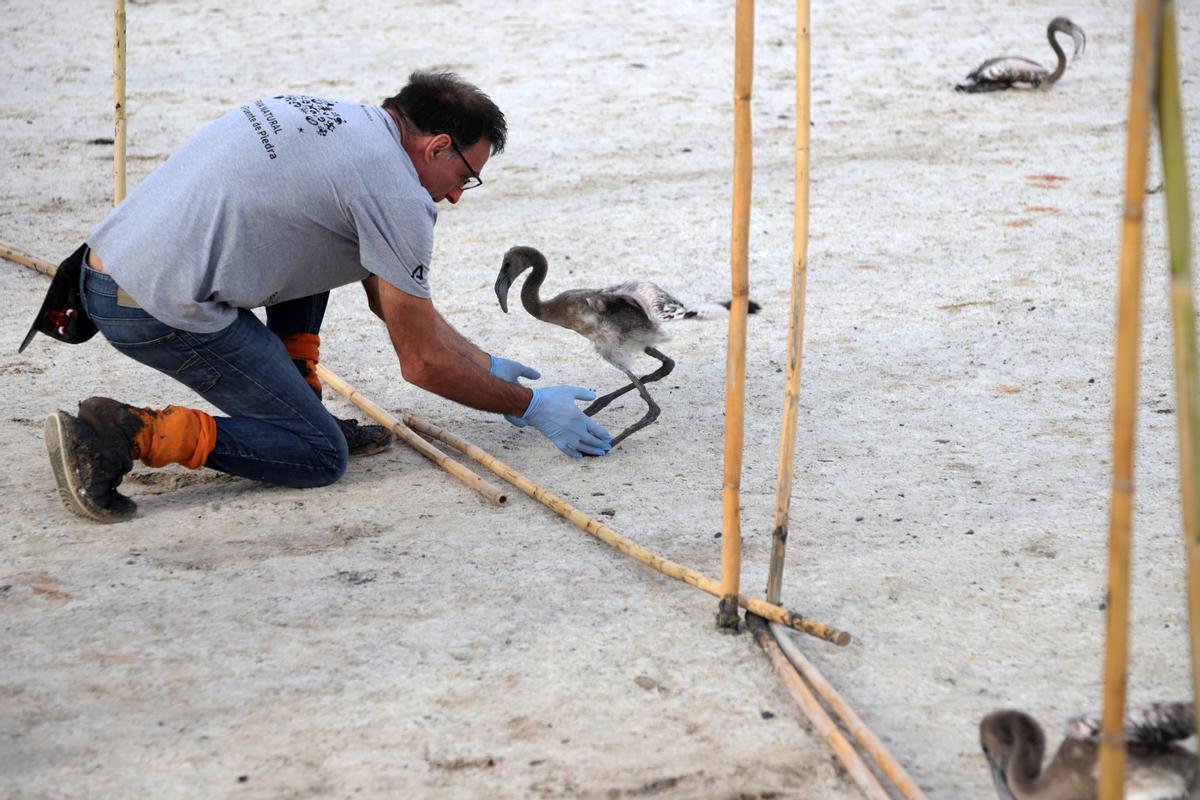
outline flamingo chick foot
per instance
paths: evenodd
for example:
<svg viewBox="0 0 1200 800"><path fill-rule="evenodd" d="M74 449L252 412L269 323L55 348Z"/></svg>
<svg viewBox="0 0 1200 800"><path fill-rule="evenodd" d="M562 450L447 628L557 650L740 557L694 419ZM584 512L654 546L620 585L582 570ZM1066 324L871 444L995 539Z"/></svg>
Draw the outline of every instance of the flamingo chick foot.
<svg viewBox="0 0 1200 800"><path fill-rule="evenodd" d="M660 413L660 408L656 405L652 405L646 415L640 420L627 428L618 435L612 441L612 447L614 448L630 435L648 426L657 420Z"/></svg>

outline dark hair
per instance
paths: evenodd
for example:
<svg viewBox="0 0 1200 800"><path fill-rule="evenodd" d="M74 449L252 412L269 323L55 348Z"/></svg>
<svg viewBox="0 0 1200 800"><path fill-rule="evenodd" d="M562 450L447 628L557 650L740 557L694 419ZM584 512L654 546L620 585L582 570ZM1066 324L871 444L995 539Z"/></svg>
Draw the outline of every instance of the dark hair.
<svg viewBox="0 0 1200 800"><path fill-rule="evenodd" d="M492 155L504 149L507 132L505 116L492 100L476 87L450 72L428 72L416 71L410 75L408 84L396 95L383 100L383 108L397 111L423 133L432 134L447 133L459 147L470 148L482 138L489 140Z"/></svg>

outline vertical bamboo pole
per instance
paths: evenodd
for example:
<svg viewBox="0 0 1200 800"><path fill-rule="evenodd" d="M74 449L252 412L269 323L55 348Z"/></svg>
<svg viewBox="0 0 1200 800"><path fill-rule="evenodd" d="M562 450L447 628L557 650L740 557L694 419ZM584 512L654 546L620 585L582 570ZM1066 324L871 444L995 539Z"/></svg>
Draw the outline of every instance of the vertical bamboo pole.
<svg viewBox="0 0 1200 800"><path fill-rule="evenodd" d="M721 596L717 618L718 628L736 631L738 624L738 596L740 588L740 488L744 435L744 397L746 334L748 306L748 252L752 162L752 150L750 109L752 92L754 0L737 0L735 13L734 140L732 232L731 241L731 273L732 293L728 333L723 499L723 535Z"/></svg>
<svg viewBox="0 0 1200 800"><path fill-rule="evenodd" d="M126 23L125 0L114 0L113 76L114 80L114 112L115 116L114 139L114 206L119 205L126 195L126 84L125 80L126 64Z"/></svg>
<svg viewBox="0 0 1200 800"><path fill-rule="evenodd" d="M1200 378L1198 372L1187 169L1179 75L1175 12L1173 0L1164 0L1158 69L1157 96L1158 124L1163 166L1171 273L1170 295L1173 321L1176 394L1181 500L1187 574L1187 591L1194 699L1200 698L1200 529L1198 525L1197 502L1200 495Z"/></svg>
<svg viewBox="0 0 1200 800"><path fill-rule="evenodd" d="M1104 673L1105 682L1100 755L1100 800L1119 800L1123 795L1125 752L1123 741L1128 649L1129 585L1133 488L1134 445L1139 349L1143 219L1155 42L1159 7L1159 0L1137 0L1132 73L1129 100L1124 210L1122 225L1114 394L1112 477L1109 537L1108 604Z"/></svg>
<svg viewBox="0 0 1200 800"><path fill-rule="evenodd" d="M805 309L809 212L809 139L811 112L810 103L810 9L808 0L796 0L796 116L795 147L793 271L785 401L781 433L770 564L766 594L767 602L780 603L793 473L796 429L800 387Z"/></svg>

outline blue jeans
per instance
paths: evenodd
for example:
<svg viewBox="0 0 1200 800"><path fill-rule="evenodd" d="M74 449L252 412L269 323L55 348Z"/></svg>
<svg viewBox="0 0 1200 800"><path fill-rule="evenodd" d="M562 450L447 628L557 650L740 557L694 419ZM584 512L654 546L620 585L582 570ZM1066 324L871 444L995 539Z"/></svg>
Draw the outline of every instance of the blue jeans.
<svg viewBox="0 0 1200 800"><path fill-rule="evenodd" d="M140 308L130 308L117 304L117 283L109 276L85 266L80 280L84 306L102 334L118 351L179 381L229 416L216 418L217 444L204 465L237 476L293 487L310 487L331 484L344 474L348 460L347 443L339 427L296 368L274 328L283 334L318 331L328 294L291 301L267 311L275 325L268 329L251 311L241 309L235 322L216 333L191 333L164 324Z"/></svg>

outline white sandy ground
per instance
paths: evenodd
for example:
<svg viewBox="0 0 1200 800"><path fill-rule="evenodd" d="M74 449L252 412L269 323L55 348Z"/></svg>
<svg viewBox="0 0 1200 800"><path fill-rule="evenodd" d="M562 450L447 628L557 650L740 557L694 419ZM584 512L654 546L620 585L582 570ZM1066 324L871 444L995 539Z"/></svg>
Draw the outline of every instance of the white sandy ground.
<svg viewBox="0 0 1200 800"><path fill-rule="evenodd" d="M125 485L141 507L134 522L105 528L70 517L58 503L42 444L43 417L96 392L145 405L194 402L187 390L119 356L100 339L76 348L40 339L23 356L14 353L47 280L12 264L1 267L0 376L0 797L338 797L839 798L856 796L750 638L715 632L716 599L633 563L516 492L508 508L494 508L403 445L354 465L338 485L308 492L266 487L207 471L136 469ZM855 635L844 650L806 638L799 643L933 798L986 798L991 790L975 736L978 719L996 706L1020 705L1051 725L1099 703L1103 641L1114 310L1132 13L1122 2L817 3L813 13L812 237L804 373L785 604ZM441 214L434 266L435 300L452 323L483 347L541 368L547 381L611 389L621 379L577 336L498 309L490 287L506 247L527 242L550 256L549 290L647 277L694 301L728 296L733 3L280 1L269 5L131 1L129 8L129 175L131 187L201 125L244 101L289 90L378 103L416 67L451 67L489 90L510 118L510 147L485 169L486 186ZM413 412L456 431L648 548L714 577L719 575L725 324L678 325L667 349L679 367L657 390L661 421L604 460L569 462L538 435L405 386L383 332L354 286L335 292L323 337L325 362L386 408ZM89 142L111 135L110 5L10 0L0 16L0 237L58 261L75 247L111 203L111 148ZM750 322L743 511L745 592L762 595L768 559L790 288L794 73L792 4L762 2L757 17L752 295L765 310ZM1131 701L1187 697L1189 689L1161 193L1149 197L1137 467ZM950 87L985 56L1014 52L1045 59L1044 25L1065 13L1087 30L1088 51L1051 93L962 96ZM1200 148L1200 12L1179 4L1192 175ZM641 414L631 401L604 415L615 429Z"/></svg>

